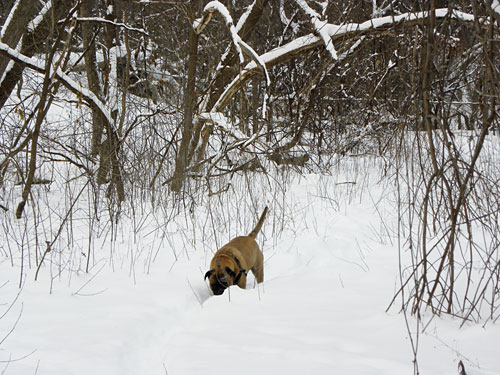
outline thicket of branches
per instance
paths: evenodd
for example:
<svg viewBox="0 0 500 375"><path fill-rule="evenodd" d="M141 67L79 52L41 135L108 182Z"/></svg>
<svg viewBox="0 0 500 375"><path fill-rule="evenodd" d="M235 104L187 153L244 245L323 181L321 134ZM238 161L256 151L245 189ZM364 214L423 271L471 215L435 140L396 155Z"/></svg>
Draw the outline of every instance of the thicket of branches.
<svg viewBox="0 0 500 375"><path fill-rule="evenodd" d="M169 202L186 211L204 196L220 195L229 190L233 174L271 173L280 170L328 172L334 158L374 155L388 159L388 172L398 181L401 245L402 253L411 253L412 268L401 270L403 308L417 315L429 307L435 313L445 312L477 321L487 305L490 317L497 320L500 266L498 252L498 172L491 162L495 156L485 152L489 134L498 129L499 72L498 39L500 15L490 1L308 1L219 1L18 0L2 2L0 56L0 170L3 216L14 212L19 221L26 217L28 206L36 219L38 185L50 187L57 179L71 197L54 238L35 244L34 263L40 265L81 197L88 199L88 215L97 220L101 209L107 210L114 222L138 199L156 206Z"/></svg>

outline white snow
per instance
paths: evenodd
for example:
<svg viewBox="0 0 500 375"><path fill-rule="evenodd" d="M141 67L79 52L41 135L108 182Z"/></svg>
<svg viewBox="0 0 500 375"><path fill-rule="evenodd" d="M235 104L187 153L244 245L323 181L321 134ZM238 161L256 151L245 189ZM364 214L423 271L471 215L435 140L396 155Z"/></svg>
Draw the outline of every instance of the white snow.
<svg viewBox="0 0 500 375"><path fill-rule="evenodd" d="M397 220L390 186L379 185L377 161L345 158L330 177L310 175L295 180L279 201L271 200L275 194L259 176L255 178L258 206L250 211L244 200L244 178L234 177L235 191L240 190L222 211L212 211L215 207L199 207L189 220L180 219L164 228L165 220L155 212L146 212L139 227L124 217L115 244L107 238L93 238L97 245L95 262L89 274L85 274L76 259L61 257L63 251L55 248L42 268L38 282L33 282L34 266L24 269L25 282L17 300L20 265L14 233L22 233L23 224L14 222L14 230L0 250L0 367L6 375L73 375L200 374L308 374L397 375L413 373L412 355L403 315L395 308L384 312L398 286L397 249L382 227L394 225ZM457 361L463 361L469 375L494 375L500 372L498 337L500 333L499 325L488 325L486 329L474 324L459 328L461 322L448 317L433 318L419 338L420 374L457 375ZM221 296L211 296L203 277L213 252L232 236L249 232L264 204L270 204L271 210L258 239L265 256L265 283L256 286L250 276L246 291L233 286ZM82 211L76 211L72 242L85 251L88 232ZM9 250L14 253L14 268L10 263ZM48 194L57 200L61 193L53 191ZM229 226L219 227L223 216ZM13 220L9 212L1 220ZM410 317L410 327L415 330L415 321Z"/></svg>
<svg viewBox="0 0 500 375"><path fill-rule="evenodd" d="M234 148L239 144L243 150L257 138L261 135L259 133L249 136L245 134L238 128L238 124L236 124L228 118L222 113L218 112L203 112L197 116L197 119L206 121L215 124L222 130L234 139L236 143L232 143L229 147ZM224 157L224 153L228 149L220 149L214 154L207 158L215 160Z"/></svg>
<svg viewBox="0 0 500 375"><path fill-rule="evenodd" d="M240 40L240 44L244 49L252 58L262 69L264 73L266 84L268 87L271 83L270 78L266 66L265 61L258 55L254 49L242 40Z"/></svg>
<svg viewBox="0 0 500 375"><path fill-rule="evenodd" d="M337 60L337 53L334 47L333 42L329 33L328 34L327 22L325 21L320 21L319 19L315 18L312 20L314 27L319 34L322 39L326 49L330 54L334 60Z"/></svg>
<svg viewBox="0 0 500 375"><path fill-rule="evenodd" d="M226 117L223 113L217 112L203 112L205 113L200 113L197 117L199 118L197 119L208 121L216 124L223 128L228 130L232 128L232 121Z"/></svg>
<svg viewBox="0 0 500 375"><path fill-rule="evenodd" d="M333 42L327 28L328 22L320 20L321 16L315 11L303 0L295 0L295 1L307 15L308 15L315 30L320 36L324 43L325 47L330 54L334 60L337 60L337 53L333 45Z"/></svg>
<svg viewBox="0 0 500 375"><path fill-rule="evenodd" d="M217 11L223 18L228 25L233 23L232 17L231 16L228 10L220 1L214 0L215 1L211 1L205 5L203 12L204 13L208 11Z"/></svg>
<svg viewBox="0 0 500 375"><path fill-rule="evenodd" d="M494 11L499 14L500 14L500 2L497 0L493 0L491 4L491 6L493 10Z"/></svg>
<svg viewBox="0 0 500 375"><path fill-rule="evenodd" d="M404 21L412 21L424 18L428 16L428 12L419 12L415 13L405 13L400 15L375 18L369 20L361 23L349 23L341 25L328 24L325 28L328 28L328 32L331 37L357 31L365 31L370 29L374 29ZM474 22L474 16L470 14L453 10L450 14L451 17L467 22ZM446 8L444 9L436 9L435 13L437 18L444 18L450 10Z"/></svg>
<svg viewBox="0 0 500 375"><path fill-rule="evenodd" d="M429 12L406 13L394 16L376 17L385 11L376 7L376 2L373 2L373 12L374 18L359 24L355 23L351 23L339 25L329 23L321 20L321 16L314 10L303 0L295 0L306 15L308 15L315 30L321 38L327 50L335 61L337 58L337 53L333 44L332 37L358 31L364 31L370 29L374 29L404 21L410 21L427 17ZM451 16L458 19L471 22L474 20L474 16L469 14L453 10ZM436 9L436 17L441 18L446 16L450 11L450 9Z"/></svg>

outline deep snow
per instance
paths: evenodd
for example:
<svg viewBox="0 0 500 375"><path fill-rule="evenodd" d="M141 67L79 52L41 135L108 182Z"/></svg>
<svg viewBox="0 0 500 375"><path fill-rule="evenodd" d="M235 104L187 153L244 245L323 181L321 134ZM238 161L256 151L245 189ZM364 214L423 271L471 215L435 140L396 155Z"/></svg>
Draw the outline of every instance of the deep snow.
<svg viewBox="0 0 500 375"><path fill-rule="evenodd" d="M392 204L391 186L378 183L377 165L355 165L363 162L344 160L352 166L336 170L333 177L311 175L295 179L281 201L270 199L271 191L250 218L236 220L228 227L212 228L208 207L199 207L192 229L181 217L163 233L168 233L168 240L159 235L162 217L145 215L139 231L124 217L114 244L104 235L90 274L68 270L81 269L69 257L63 261L69 265L58 274L58 258L54 255L41 270L38 282L34 280L35 268L27 269L23 288L19 289L19 256L14 256L16 265L12 267L4 237L0 264L0 372L7 375L130 374L335 374L413 374L413 356L404 317L398 310L398 303L386 313L386 309L398 287L398 253L392 230L396 224L396 210ZM421 374L457 374L458 361L462 360L469 374L500 374L499 326L468 324L460 329L460 321L447 317L426 317L427 329L419 335L418 356ZM265 255L265 283L256 286L250 276L247 291L232 287L221 296L213 297L203 279L212 252L230 237L250 231L265 203L272 209L258 238ZM78 245L84 242L87 235L85 221L75 221L73 242ZM409 326L415 333L416 321L410 317ZM59 192L48 192L57 200ZM235 208L228 207L226 212L234 214Z"/></svg>

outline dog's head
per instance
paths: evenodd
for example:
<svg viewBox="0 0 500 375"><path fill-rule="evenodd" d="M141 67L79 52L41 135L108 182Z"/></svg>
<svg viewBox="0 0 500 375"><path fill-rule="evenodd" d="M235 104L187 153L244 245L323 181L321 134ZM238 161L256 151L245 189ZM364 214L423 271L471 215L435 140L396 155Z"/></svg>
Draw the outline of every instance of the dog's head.
<svg viewBox="0 0 500 375"><path fill-rule="evenodd" d="M215 295L219 295L223 294L224 290L230 286L238 283L238 282L241 277L241 274L245 271L241 271L237 274L234 270L229 267L220 267L216 269L211 269L205 273L205 279L209 278L210 287L214 294Z"/></svg>

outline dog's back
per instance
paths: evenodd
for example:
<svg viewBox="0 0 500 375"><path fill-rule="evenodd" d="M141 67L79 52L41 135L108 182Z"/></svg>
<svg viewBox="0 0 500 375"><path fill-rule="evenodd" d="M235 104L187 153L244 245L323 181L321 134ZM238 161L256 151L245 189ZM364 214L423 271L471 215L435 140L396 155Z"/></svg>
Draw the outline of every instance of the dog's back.
<svg viewBox="0 0 500 375"><path fill-rule="evenodd" d="M239 236L234 238L221 249L231 249L235 252L240 253L249 269L254 273L258 282L263 282L263 255L255 239L257 235L260 231L265 220L268 210L266 206L259 220L254 229L250 232L248 236Z"/></svg>

